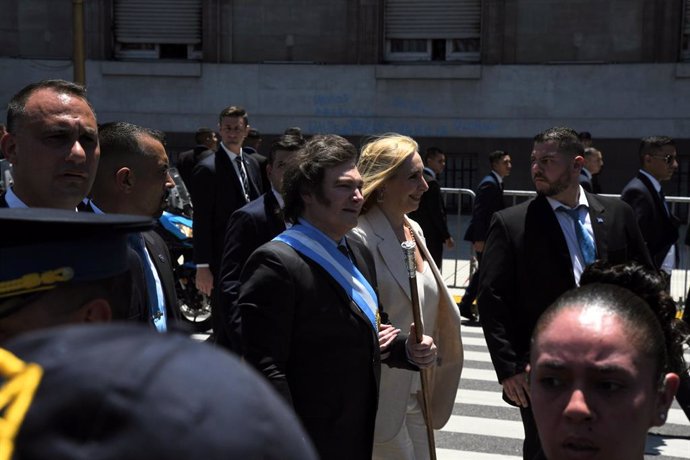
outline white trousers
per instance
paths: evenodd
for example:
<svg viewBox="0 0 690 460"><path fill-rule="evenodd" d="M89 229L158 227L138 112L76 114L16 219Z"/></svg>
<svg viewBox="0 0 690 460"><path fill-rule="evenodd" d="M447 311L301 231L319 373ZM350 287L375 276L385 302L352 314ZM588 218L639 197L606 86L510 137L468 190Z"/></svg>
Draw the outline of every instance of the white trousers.
<svg viewBox="0 0 690 460"><path fill-rule="evenodd" d="M396 436L387 442L379 443L375 442L373 449L373 460L430 460L426 430L421 406L418 401L416 394L410 394L408 399L406 416L400 430Z"/></svg>

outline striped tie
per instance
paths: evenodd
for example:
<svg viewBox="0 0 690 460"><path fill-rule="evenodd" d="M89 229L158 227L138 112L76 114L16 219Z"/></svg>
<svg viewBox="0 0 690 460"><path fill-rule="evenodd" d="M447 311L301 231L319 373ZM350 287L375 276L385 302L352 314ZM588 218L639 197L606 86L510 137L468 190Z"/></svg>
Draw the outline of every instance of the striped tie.
<svg viewBox="0 0 690 460"><path fill-rule="evenodd" d="M247 203L250 201L249 192L249 185L247 176L243 166L243 159L241 155L237 155L235 159L237 166L242 185L244 196Z"/></svg>

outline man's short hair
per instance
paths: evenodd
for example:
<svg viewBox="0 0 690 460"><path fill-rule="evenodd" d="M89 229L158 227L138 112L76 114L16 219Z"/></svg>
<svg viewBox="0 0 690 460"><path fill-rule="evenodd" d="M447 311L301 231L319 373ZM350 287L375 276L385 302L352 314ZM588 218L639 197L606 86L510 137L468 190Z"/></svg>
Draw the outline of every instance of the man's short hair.
<svg viewBox="0 0 690 460"><path fill-rule="evenodd" d="M81 99L85 101L95 116L95 112L87 97L86 90L84 86L69 81L58 79L49 79L27 85L12 97L7 107L7 131L14 135L22 118L25 114L25 107L28 100L35 92L45 89L50 89L61 94L68 94Z"/></svg>
<svg viewBox="0 0 690 460"><path fill-rule="evenodd" d="M296 155L291 162L284 174L283 183L283 196L285 201L284 216L289 222L296 223L298 218L303 214L305 205L302 195L308 193L312 194L318 199L323 198L323 181L327 170L349 162L356 163L358 154L357 149L348 141L339 135L317 135L310 139Z"/></svg>
<svg viewBox="0 0 690 460"><path fill-rule="evenodd" d="M571 128L563 127L552 127L538 134L534 137L534 143L556 142L558 151L560 153L572 157L584 155L584 147L577 132Z"/></svg>
<svg viewBox="0 0 690 460"><path fill-rule="evenodd" d="M500 150L496 150L490 153L489 152L488 158L491 166L492 166L501 161L508 154L506 151Z"/></svg>
<svg viewBox="0 0 690 460"><path fill-rule="evenodd" d="M661 150L665 146L669 145L675 147L675 142L672 138L665 136L650 136L641 139L641 145L640 143L639 153L640 161L643 161L645 155L651 155Z"/></svg>
<svg viewBox="0 0 690 460"><path fill-rule="evenodd" d="M101 162L105 158L112 156L121 156L125 154L145 155L147 153L143 149L139 140L141 136L150 136L165 145L165 134L161 131L136 125L131 123L118 121L103 124L99 126L99 139L101 150Z"/></svg>
<svg viewBox="0 0 690 460"><path fill-rule="evenodd" d="M246 111L243 107L237 106L229 106L224 109L220 112L219 119L219 123L223 123L223 118L230 117L241 117L244 121L246 127L249 123L248 116Z"/></svg>
<svg viewBox="0 0 690 460"><path fill-rule="evenodd" d="M198 145L204 144L205 142L213 136L214 132L215 131L209 128L203 127L197 130L195 134L195 143Z"/></svg>
<svg viewBox="0 0 690 460"><path fill-rule="evenodd" d="M260 132L256 129L253 128L249 130L247 135L247 139L259 139L262 137L261 136Z"/></svg>
<svg viewBox="0 0 690 460"><path fill-rule="evenodd" d="M578 137L580 140L581 141L590 140L591 142L592 138L591 133L586 131L582 131L578 133Z"/></svg>
<svg viewBox="0 0 690 460"><path fill-rule="evenodd" d="M285 129L284 134L287 135L291 135L301 137L303 137L302 131L300 127L289 127Z"/></svg>
<svg viewBox="0 0 690 460"><path fill-rule="evenodd" d="M597 148L591 147L587 147L589 148L585 148L584 153L584 157L587 158L591 157L592 156L597 153L601 153L600 152Z"/></svg>
<svg viewBox="0 0 690 460"><path fill-rule="evenodd" d="M276 141L272 144L269 151L268 160L268 164L272 165L275 160L276 152L281 151L296 152L304 146L305 142L304 138L292 135L283 135Z"/></svg>
<svg viewBox="0 0 690 460"><path fill-rule="evenodd" d="M425 152L423 160L425 164L431 159L436 157L437 155L444 154L444 153L440 148L432 146L433 147L428 147Z"/></svg>

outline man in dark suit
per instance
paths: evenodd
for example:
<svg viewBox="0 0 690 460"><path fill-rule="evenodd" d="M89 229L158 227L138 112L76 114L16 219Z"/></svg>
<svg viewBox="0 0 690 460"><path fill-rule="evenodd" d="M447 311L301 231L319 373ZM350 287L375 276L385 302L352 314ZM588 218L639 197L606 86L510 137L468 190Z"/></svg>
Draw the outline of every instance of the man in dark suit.
<svg viewBox="0 0 690 460"><path fill-rule="evenodd" d="M584 159L585 161L579 177L579 181L584 190L591 193L600 193L600 189L599 182L594 180L600 172L603 166L603 161L602 154L598 149L591 147L584 148Z"/></svg>
<svg viewBox="0 0 690 460"><path fill-rule="evenodd" d="M422 228L428 249L438 268L442 269L443 251L444 244L449 250L453 248L455 243L448 229L446 212L438 176L445 170L446 156L438 147L429 147L426 151L424 158L424 177L428 184L429 188L422 196L418 209L410 214L410 218L416 221Z"/></svg>
<svg viewBox="0 0 690 460"><path fill-rule="evenodd" d="M464 237L465 241L470 241L477 256L477 262L480 264L490 223L493 214L505 207L503 195L503 179L509 175L512 168L512 163L510 155L506 151L498 150L489 154L489 160L491 172L480 181L473 204L472 217ZM459 305L460 312L462 316L471 320L476 320L475 314L472 310L472 306L477 294L479 279L478 270L473 275Z"/></svg>
<svg viewBox="0 0 690 460"><path fill-rule="evenodd" d="M262 187L264 191L268 191L271 187L267 172L267 167L268 161L267 157L262 154L260 150L260 147L262 143L262 138L260 132L256 129L253 128L249 130L243 145L243 149L245 153L254 158L259 165L262 181Z"/></svg>
<svg viewBox="0 0 690 460"><path fill-rule="evenodd" d="M195 135L195 140L196 146L191 150L180 153L177 162L176 167L184 183L193 199L191 178L194 167L201 161L207 157L213 155L218 147L218 140L215 132L209 128L199 128Z"/></svg>
<svg viewBox="0 0 690 460"><path fill-rule="evenodd" d="M236 304L240 286L240 276L242 268L253 251L285 230L286 226L282 211L284 204L281 194L284 171L289 161L304 144L303 138L294 136L285 135L272 144L268 157L267 172L270 182L270 189L261 196L233 213L228 223L220 274L220 304L224 318L224 323L228 329L227 334L230 340L229 347L233 351L241 355L241 337L239 312Z"/></svg>
<svg viewBox="0 0 690 460"><path fill-rule="evenodd" d="M678 168L677 153L674 140L664 135L642 138L639 151L640 169L637 175L623 189L621 199L632 207L655 267L667 275L669 285L672 271L677 265L679 258L677 243L679 232L680 221L671 211L661 187L661 182L669 181ZM690 378L686 372L681 378L680 386L677 391L676 398L686 416L690 419ZM688 322L687 307L684 319Z"/></svg>
<svg viewBox="0 0 690 460"><path fill-rule="evenodd" d="M8 161L12 164L14 184L0 198L0 207L34 207L68 209L74 211L87 194L94 180L99 157L98 128L94 112L86 97L86 91L83 86L63 80L46 80L26 86L14 95L8 104L7 119L7 133L1 138L1 148ZM54 133L47 142L46 133Z"/></svg>
<svg viewBox="0 0 690 460"><path fill-rule="evenodd" d="M211 297L213 329L214 333L211 340L220 344L227 343L222 315L216 301L218 277L228 221L233 212L261 195L262 189L259 167L255 160L243 152L242 145L249 129L247 112L241 107L229 106L219 114L219 128L222 141L216 154L206 158L195 166L192 176L192 183L195 196L193 228L194 236L194 261L197 267L195 283L199 291Z"/></svg>
<svg viewBox="0 0 690 460"><path fill-rule="evenodd" d="M435 360L435 345L427 335L419 345L409 341L386 323L386 316L379 309L375 291L375 270L372 258L363 246L344 237L356 225L363 201L361 192L362 180L356 166L357 150L339 135L315 136L309 140L285 172L283 187L285 217L293 226L252 253L242 273L239 303L242 319L242 339L246 360L262 372L294 409L323 459L371 459L381 359L401 367L428 366Z"/></svg>
<svg viewBox="0 0 690 460"><path fill-rule="evenodd" d="M537 198L494 214L485 246L480 277L479 309L481 322L498 380L502 385L506 402L520 407L525 433L523 455L525 459L534 459L541 449L529 402L525 367L529 361L530 339L535 323L543 311L561 294L578 285L582 269L596 259L617 263L636 261L651 268L652 263L630 207L618 199L602 197L585 192L577 181L583 164L583 147L574 130L567 128L553 128L536 135L531 156L531 174L538 194Z"/></svg>
<svg viewBox="0 0 690 460"><path fill-rule="evenodd" d="M96 213L137 215L158 218L165 209L168 192L175 185L169 173L168 157L164 145L164 133L124 122L113 122L101 125L99 135L101 150L101 160L91 194L90 208ZM141 260L145 279L147 307L144 317L160 332L164 332L175 320L177 313L177 299L172 265L168 249L164 241L154 230L131 236L130 244Z"/></svg>
<svg viewBox="0 0 690 460"><path fill-rule="evenodd" d="M671 209L666 202L661 186L661 182L670 180L678 166L675 142L670 138L663 136L642 138L639 151L640 169L637 175L624 188L621 195L621 199L630 205L633 209L644 239L657 269L661 269L670 275L672 269L676 267L677 255L676 242L678 238L679 219L671 213Z"/></svg>

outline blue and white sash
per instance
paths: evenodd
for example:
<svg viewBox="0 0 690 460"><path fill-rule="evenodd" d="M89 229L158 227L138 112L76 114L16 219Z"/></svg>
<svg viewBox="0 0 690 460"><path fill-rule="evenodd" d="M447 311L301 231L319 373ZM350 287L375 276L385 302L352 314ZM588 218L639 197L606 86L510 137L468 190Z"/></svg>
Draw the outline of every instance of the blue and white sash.
<svg viewBox="0 0 690 460"><path fill-rule="evenodd" d="M299 223L275 237L273 241L279 241L288 245L300 253L317 263L326 270L345 291L349 297L359 308L369 320L374 330L378 333L379 314L378 309L378 300L373 288L351 260L339 251L333 242L327 236L311 225Z"/></svg>

